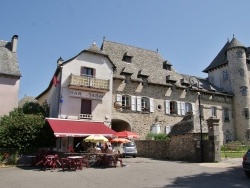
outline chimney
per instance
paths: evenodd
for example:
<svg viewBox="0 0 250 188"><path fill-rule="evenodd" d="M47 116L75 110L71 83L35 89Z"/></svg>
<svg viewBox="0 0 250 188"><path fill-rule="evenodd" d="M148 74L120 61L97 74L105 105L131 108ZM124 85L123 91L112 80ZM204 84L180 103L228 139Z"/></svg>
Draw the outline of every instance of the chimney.
<svg viewBox="0 0 250 188"><path fill-rule="evenodd" d="M17 49L18 35L14 35L12 38L11 42L12 48L12 52L15 53L16 53Z"/></svg>
<svg viewBox="0 0 250 188"><path fill-rule="evenodd" d="M58 67L62 65L60 64L62 64L64 60L60 57L57 61L57 65Z"/></svg>

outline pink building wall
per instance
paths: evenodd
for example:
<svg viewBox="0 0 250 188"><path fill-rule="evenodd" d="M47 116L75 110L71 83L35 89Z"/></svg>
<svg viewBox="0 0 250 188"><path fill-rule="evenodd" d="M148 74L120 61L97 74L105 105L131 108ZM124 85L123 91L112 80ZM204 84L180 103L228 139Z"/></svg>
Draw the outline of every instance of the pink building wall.
<svg viewBox="0 0 250 188"><path fill-rule="evenodd" d="M7 115L8 115L9 112L18 107L18 101L19 83L19 78L14 78L0 77L0 116Z"/></svg>

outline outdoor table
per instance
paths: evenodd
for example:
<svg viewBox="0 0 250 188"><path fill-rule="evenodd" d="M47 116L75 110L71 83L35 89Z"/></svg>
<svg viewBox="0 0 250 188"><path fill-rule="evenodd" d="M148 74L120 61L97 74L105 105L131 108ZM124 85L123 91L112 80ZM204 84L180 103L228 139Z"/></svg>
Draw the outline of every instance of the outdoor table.
<svg viewBox="0 0 250 188"><path fill-rule="evenodd" d="M68 168L71 169L73 168L75 170L78 168L82 170L83 156L69 156L67 157L68 161Z"/></svg>
<svg viewBox="0 0 250 188"><path fill-rule="evenodd" d="M58 156L56 155L45 155L41 161L36 164L37 165L41 163L43 171L44 170L46 170L48 168L54 169L57 168L57 162L60 166L61 164L58 159Z"/></svg>

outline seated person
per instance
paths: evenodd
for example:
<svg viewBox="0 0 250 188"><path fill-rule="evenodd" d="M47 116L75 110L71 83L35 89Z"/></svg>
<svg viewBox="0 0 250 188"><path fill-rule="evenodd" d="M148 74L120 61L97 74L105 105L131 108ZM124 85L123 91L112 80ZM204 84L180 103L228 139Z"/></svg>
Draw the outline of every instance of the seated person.
<svg viewBox="0 0 250 188"><path fill-rule="evenodd" d="M87 153L94 153L95 151L95 147L94 149L93 145L90 145L87 150Z"/></svg>
<svg viewBox="0 0 250 188"><path fill-rule="evenodd" d="M106 153L110 153L109 154L113 153L113 149L111 145L108 145L106 152Z"/></svg>
<svg viewBox="0 0 250 188"><path fill-rule="evenodd" d="M97 153L101 153L101 148L97 145L96 144L95 151Z"/></svg>

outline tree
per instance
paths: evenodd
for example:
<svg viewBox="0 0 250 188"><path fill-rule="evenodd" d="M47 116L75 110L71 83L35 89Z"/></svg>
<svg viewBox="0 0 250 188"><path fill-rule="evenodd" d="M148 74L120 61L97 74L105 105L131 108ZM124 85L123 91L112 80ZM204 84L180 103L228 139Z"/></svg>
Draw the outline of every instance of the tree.
<svg viewBox="0 0 250 188"><path fill-rule="evenodd" d="M53 146L55 142L55 138L53 132L48 124L45 120L45 116L48 112L48 109L45 108L37 103L32 102L28 102L21 108L16 109L10 112L8 116L7 115L3 116L0 120L0 145L7 148L13 148L17 149L20 153L26 153L30 151L30 149L38 147L48 147Z"/></svg>

